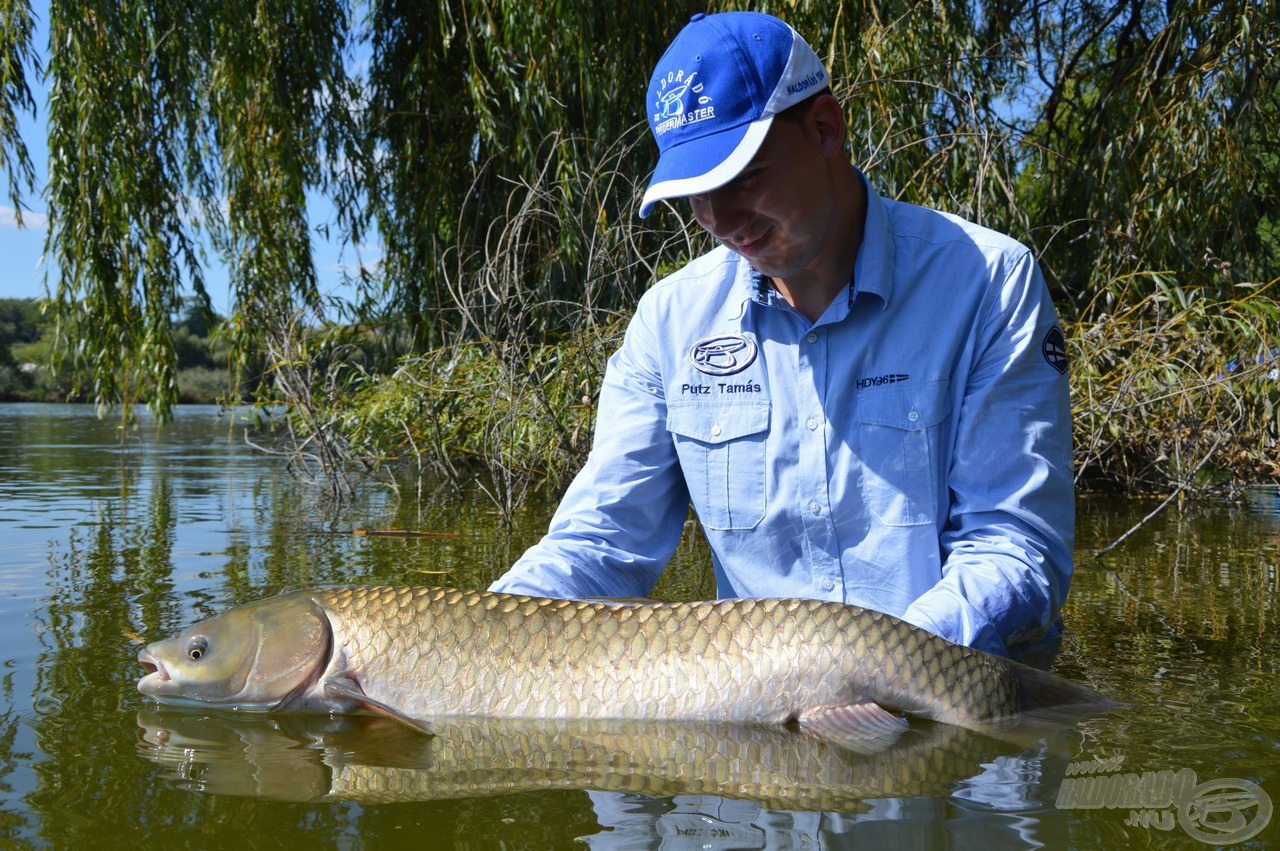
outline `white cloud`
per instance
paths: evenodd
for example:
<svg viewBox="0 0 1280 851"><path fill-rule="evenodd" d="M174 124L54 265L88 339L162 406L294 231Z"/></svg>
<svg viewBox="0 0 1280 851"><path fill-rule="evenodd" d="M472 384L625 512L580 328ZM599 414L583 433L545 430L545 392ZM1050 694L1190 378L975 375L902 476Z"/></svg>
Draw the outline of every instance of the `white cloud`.
<svg viewBox="0 0 1280 851"><path fill-rule="evenodd" d="M345 262L341 262L320 267L320 271L355 276L362 272L373 275L381 274L383 263L382 258L364 260L354 264Z"/></svg>
<svg viewBox="0 0 1280 851"><path fill-rule="evenodd" d="M43 231L47 226L47 215L25 210L22 214L22 224L25 229L36 231ZM18 228L16 209L12 207L0 205L0 227Z"/></svg>
<svg viewBox="0 0 1280 851"><path fill-rule="evenodd" d="M384 246L374 243L350 245L342 246L333 263L318 263L318 270L325 273L353 276L363 273L377 276L381 274L384 261ZM350 259L352 252L355 256L354 261Z"/></svg>

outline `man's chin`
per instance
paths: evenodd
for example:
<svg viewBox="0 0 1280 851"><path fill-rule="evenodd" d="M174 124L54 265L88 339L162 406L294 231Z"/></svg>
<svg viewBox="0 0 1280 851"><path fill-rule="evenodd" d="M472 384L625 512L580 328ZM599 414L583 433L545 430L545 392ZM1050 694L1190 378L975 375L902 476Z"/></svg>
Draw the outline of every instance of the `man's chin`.
<svg viewBox="0 0 1280 851"><path fill-rule="evenodd" d="M768 256L754 257L749 257L742 255L756 272L763 276L776 279L785 279L795 274L795 270L786 265L773 261Z"/></svg>

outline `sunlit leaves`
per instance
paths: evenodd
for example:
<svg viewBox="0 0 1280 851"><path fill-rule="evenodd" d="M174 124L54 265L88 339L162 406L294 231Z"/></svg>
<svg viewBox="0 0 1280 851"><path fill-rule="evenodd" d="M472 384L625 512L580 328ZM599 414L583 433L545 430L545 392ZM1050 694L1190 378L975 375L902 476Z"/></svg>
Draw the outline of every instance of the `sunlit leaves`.
<svg viewBox="0 0 1280 851"><path fill-rule="evenodd" d="M1050 270L1078 306L1119 277L1143 268L1176 269L1182 287L1209 287L1226 296L1240 280L1266 281L1275 275L1278 246L1259 241L1259 221L1276 203L1280 185L1274 157L1278 110L1272 93L1280 81L1280 23L1266 5L1249 2L1098 3L1091 0L1070 0L1029 21L1048 36L1037 48L1037 71L1050 88L1030 138L1046 152L1035 170L1044 183L1023 188L1032 216L1047 224L1067 226L1071 237L1057 240L1049 254ZM1230 272L1210 257L1230 260ZM1269 134L1271 141L1260 145L1259 133Z"/></svg>
<svg viewBox="0 0 1280 851"><path fill-rule="evenodd" d="M88 316L61 350L76 374L93 376L93 388L82 388L101 402L130 404L144 397L162 415L176 400L175 364L170 325L185 285L204 301L203 263L196 252L192 226L198 214L230 268L236 299L237 350L246 357L257 339L299 308L319 309L306 208L306 191L327 184L329 160L345 152L350 123L343 58L351 11L339 0L233 0L210 2L88 0L51 3L49 244L56 268L58 305L66 322L81 312Z"/></svg>
<svg viewBox="0 0 1280 851"><path fill-rule="evenodd" d="M679 203L640 224L633 208L655 156L643 122L645 82L662 49L693 12L738 8L736 3L583 3L578 0L87 0L52 0L50 27L50 252L69 361L94 380L88 392L106 403L148 399L163 412L174 398L171 319L184 285L203 293L197 227L231 271L235 302L227 328L244 374L263 359L264 398L284 398L319 424L343 388L328 363L306 364L334 315L351 320L373 380L402 356L476 344L513 376L542 348L611 323L659 273L703 245ZM1211 361L1274 346L1277 312L1269 284L1279 273L1280 22L1269 4L1244 0L1056 0L1052 3L819 0L754 4L790 20L827 60L849 119L851 155L886 196L937 207L1006 231L1034 248L1082 348L1092 399L1119 392L1126 372L1158 386L1175 366L1146 369L1141 331L1201 344L1196 374L1215 375ZM30 16L24 0L0 0L0 144L12 198L30 177L13 116L31 107L23 70L31 67ZM341 240L376 233L385 250L381 267L359 278L358 300L335 308L320 296L311 242L321 223L308 219L308 197L317 193L333 201ZM1273 393L1262 386L1237 392L1260 454L1276 442ZM1164 445L1143 453L1140 478L1153 480L1182 468L1157 462ZM1086 415L1088 447L1112 425ZM323 398L307 398L310 375L325 375ZM1177 451L1197 455L1195 428Z"/></svg>
<svg viewBox="0 0 1280 851"><path fill-rule="evenodd" d="M183 163L183 118L192 80L185 48L187 4L144 4L91 0L74 4L52 4L50 11L50 110L49 242L57 269L59 303L64 309L62 356L94 381L92 396L102 401L134 402L145 389L158 410L166 410L176 399L175 360L169 321L177 309L184 273L199 285L201 272L184 219L187 205ZM66 337L73 308L88 304L91 315L75 325L76 338Z"/></svg>
<svg viewBox="0 0 1280 851"><path fill-rule="evenodd" d="M213 25L208 66L209 110L218 176L227 202L227 219L220 243L230 264L237 308L232 327L244 353L265 335L287 332L299 310L318 320L324 309L316 286L307 208L307 190L325 187L330 179L329 163L349 153L351 135L350 92L343 61L351 12L342 0L228 0L209 10Z"/></svg>
<svg viewBox="0 0 1280 851"><path fill-rule="evenodd" d="M35 105L27 79L28 68L35 70L32 39L33 24L30 6L27 0L0 0L0 171L6 176L9 197L18 221L21 222L22 192L33 189L34 171L25 143L18 130L19 113L25 112L35 115Z"/></svg>

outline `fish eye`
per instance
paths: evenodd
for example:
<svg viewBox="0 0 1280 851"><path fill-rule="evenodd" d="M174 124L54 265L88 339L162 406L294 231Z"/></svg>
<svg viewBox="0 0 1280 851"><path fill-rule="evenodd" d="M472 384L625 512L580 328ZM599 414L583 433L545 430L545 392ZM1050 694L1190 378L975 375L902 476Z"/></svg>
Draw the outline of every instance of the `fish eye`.
<svg viewBox="0 0 1280 851"><path fill-rule="evenodd" d="M204 637L199 637L192 640L187 652L188 658L192 661L199 661L208 649L208 642Z"/></svg>

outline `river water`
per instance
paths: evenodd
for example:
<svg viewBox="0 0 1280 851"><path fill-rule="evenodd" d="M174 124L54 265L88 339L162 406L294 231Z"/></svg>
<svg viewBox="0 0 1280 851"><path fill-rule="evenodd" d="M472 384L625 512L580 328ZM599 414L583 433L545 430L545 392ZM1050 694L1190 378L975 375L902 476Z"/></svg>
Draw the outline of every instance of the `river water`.
<svg viewBox="0 0 1280 851"><path fill-rule="evenodd" d="M80 407L0 404L0 847L611 848L1073 847L1266 847L1280 840L1280 702L1280 490L1259 488L1240 506L1172 505L1108 555L1093 555L1157 507L1150 499L1081 498L1076 577L1066 614L1070 634L1054 668L1130 705L1031 741L1006 741L921 722L885 752L858 755L789 731L671 725L462 724L432 739L373 719L223 716L160 709L137 694L139 646L229 605L306 584L365 582L483 587L543 529L553 505L533 505L506 526L480 489L399 495L375 484L340 506L289 475L280 459L246 446L244 425L207 408L180 408L171 426L124 432ZM687 600L712 593L706 552L692 533L655 596ZM357 531L417 531L415 536L353 534Z"/></svg>

